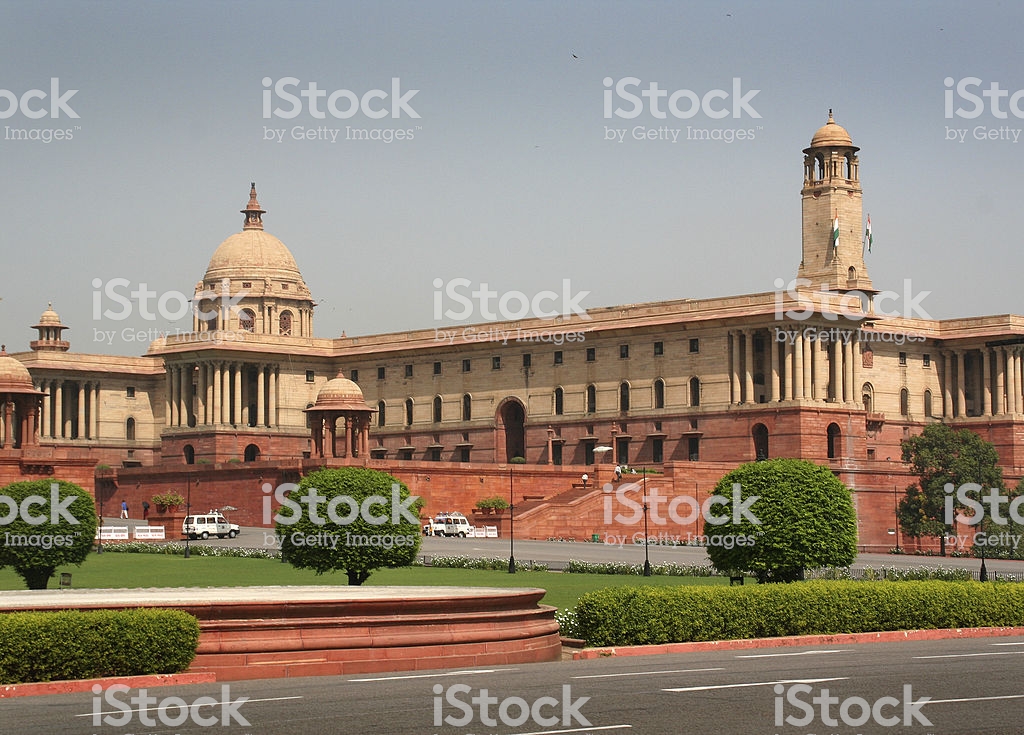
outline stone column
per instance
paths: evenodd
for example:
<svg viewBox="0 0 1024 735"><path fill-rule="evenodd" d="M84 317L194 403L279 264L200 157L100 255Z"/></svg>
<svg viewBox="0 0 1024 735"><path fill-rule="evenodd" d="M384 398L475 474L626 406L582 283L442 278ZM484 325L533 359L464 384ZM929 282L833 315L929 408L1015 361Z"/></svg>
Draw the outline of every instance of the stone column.
<svg viewBox="0 0 1024 735"><path fill-rule="evenodd" d="M1005 354L1003 350L995 347L994 352L996 380L995 387L992 397L994 415L1004 415L1006 411L1005 391L1006 389L1005 378Z"/></svg>
<svg viewBox="0 0 1024 735"><path fill-rule="evenodd" d="M51 399L49 385L49 381L41 381L40 389L44 394L42 397L42 411L39 423L39 432L41 437L45 437L50 426L49 412Z"/></svg>
<svg viewBox="0 0 1024 735"><path fill-rule="evenodd" d="M731 380L732 404L738 404L742 402L740 378L740 336L741 332L738 330L730 330L731 360L730 366Z"/></svg>
<svg viewBox="0 0 1024 735"><path fill-rule="evenodd" d="M93 385L93 394L90 405L91 409L90 413L91 429L90 434L91 438L98 440L100 437L100 416L101 394L100 384L98 382Z"/></svg>
<svg viewBox="0 0 1024 735"><path fill-rule="evenodd" d="M278 365L270 366L269 380L268 401L268 422L271 427L278 427L277 408L278 374L279 370Z"/></svg>
<svg viewBox="0 0 1024 735"><path fill-rule="evenodd" d="M813 398L813 364L814 342L805 337L801 337L803 345L803 387L802 398Z"/></svg>
<svg viewBox="0 0 1024 735"><path fill-rule="evenodd" d="M784 346L784 373L782 390L784 396L784 400L793 400L795 396L794 389L795 384L794 377L794 355L793 344L788 339Z"/></svg>
<svg viewBox="0 0 1024 735"><path fill-rule="evenodd" d="M956 350L955 353L956 358L957 386L956 403L954 417L964 417L967 415L965 401L965 354L963 350Z"/></svg>
<svg viewBox="0 0 1024 735"><path fill-rule="evenodd" d="M842 376L842 400L844 404L849 404L853 399L852 383L853 383L852 375L853 355L852 345L850 341L844 341L842 349L842 361L843 365Z"/></svg>
<svg viewBox="0 0 1024 735"><path fill-rule="evenodd" d="M78 388L78 399L77 424L78 438L81 439L87 438L86 409L86 384L79 381Z"/></svg>
<svg viewBox="0 0 1024 735"><path fill-rule="evenodd" d="M798 330L793 347L793 397L798 400L804 397L804 341L802 332Z"/></svg>
<svg viewBox="0 0 1024 735"><path fill-rule="evenodd" d="M351 454L351 450L354 446L353 425L352 416L346 415L344 419L345 433L345 439L342 450L342 458L348 458Z"/></svg>
<svg viewBox="0 0 1024 735"><path fill-rule="evenodd" d="M265 374L266 366L261 364L258 368L256 406L256 425L262 427L267 425L265 414L266 416L265 391Z"/></svg>
<svg viewBox="0 0 1024 735"><path fill-rule="evenodd" d="M242 403L242 364L237 364L233 366L234 374L234 407L233 424L238 425L243 424Z"/></svg>
<svg viewBox="0 0 1024 735"><path fill-rule="evenodd" d="M952 377L952 365L951 354L947 351L942 351L943 368L942 381L943 403L943 418L950 418L954 417L952 391L953 382Z"/></svg>
<svg viewBox="0 0 1024 735"><path fill-rule="evenodd" d="M328 432L330 444L330 457L337 457L336 441L337 425L337 416L328 415Z"/></svg>
<svg viewBox="0 0 1024 735"><path fill-rule="evenodd" d="M222 364L222 380L221 403L221 423L226 425L231 423L231 407L232 403L231 394L231 388L232 382L231 377L232 365L226 362Z"/></svg>
<svg viewBox="0 0 1024 735"><path fill-rule="evenodd" d="M858 331L853 331L851 335L850 349L851 359L851 402L861 405L861 381L860 377L861 359L861 351Z"/></svg>
<svg viewBox="0 0 1024 735"><path fill-rule="evenodd" d="M744 330L745 346L744 375L744 382L745 394L744 398L746 403L755 403L753 376L754 354L754 330Z"/></svg>
<svg viewBox="0 0 1024 735"><path fill-rule="evenodd" d="M1012 352L1014 363L1012 374L1012 380L1014 388L1014 413L1019 414L1024 413L1024 390L1022 390L1022 378L1021 373L1022 363L1021 354L1019 348L1014 348Z"/></svg>
<svg viewBox="0 0 1024 735"><path fill-rule="evenodd" d="M982 393L983 403L982 414L986 416L992 416L991 368L990 351L986 346L981 349L982 361Z"/></svg>
<svg viewBox="0 0 1024 735"><path fill-rule="evenodd" d="M770 391L769 400L773 402L777 402L781 400L780 391L780 378L778 348L778 343L773 340L769 340L768 343L770 351ZM777 329L776 334L780 333Z"/></svg>
<svg viewBox="0 0 1024 735"><path fill-rule="evenodd" d="M14 405L12 401L5 399L3 405L3 446L6 450L14 448L14 427L13 423Z"/></svg>
<svg viewBox="0 0 1024 735"><path fill-rule="evenodd" d="M831 395L827 398L833 402L839 402L841 399L841 371L842 361L840 355L840 340L834 338L829 346L829 358L828 363L829 383Z"/></svg>

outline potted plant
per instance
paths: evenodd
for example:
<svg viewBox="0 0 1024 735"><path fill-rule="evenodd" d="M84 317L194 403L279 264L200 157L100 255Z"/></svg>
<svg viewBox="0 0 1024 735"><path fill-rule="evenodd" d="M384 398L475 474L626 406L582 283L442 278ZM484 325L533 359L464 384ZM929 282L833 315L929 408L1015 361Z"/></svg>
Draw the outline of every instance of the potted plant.
<svg viewBox="0 0 1024 735"><path fill-rule="evenodd" d="M482 514L502 514L509 506L508 500L500 496L492 497L478 500L475 505L477 510Z"/></svg>
<svg viewBox="0 0 1024 735"><path fill-rule="evenodd" d="M164 513L175 510L185 502L185 498L180 494L172 491L167 493L154 495L152 498L153 503L157 506L159 512Z"/></svg>

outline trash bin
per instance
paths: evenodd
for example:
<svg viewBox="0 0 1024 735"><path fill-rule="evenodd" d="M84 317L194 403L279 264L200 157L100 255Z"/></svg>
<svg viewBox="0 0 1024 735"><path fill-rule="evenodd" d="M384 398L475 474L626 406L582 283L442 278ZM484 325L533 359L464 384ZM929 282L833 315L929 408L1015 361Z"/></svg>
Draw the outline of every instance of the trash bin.
<svg viewBox="0 0 1024 735"><path fill-rule="evenodd" d="M596 543L600 541L600 535L596 533L594 533L591 538L592 542Z"/></svg>

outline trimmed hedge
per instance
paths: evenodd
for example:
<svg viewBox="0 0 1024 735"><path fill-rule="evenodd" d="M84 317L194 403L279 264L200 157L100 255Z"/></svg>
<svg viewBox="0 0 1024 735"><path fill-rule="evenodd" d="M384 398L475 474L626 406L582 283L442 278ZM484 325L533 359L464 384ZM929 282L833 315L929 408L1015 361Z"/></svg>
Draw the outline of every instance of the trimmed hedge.
<svg viewBox="0 0 1024 735"><path fill-rule="evenodd" d="M0 684L52 681L135 675L177 673L188 668L195 656L199 637L199 624L195 617L179 610L133 609L120 611L108 610L91 611L17 612L0 615Z"/></svg>
<svg viewBox="0 0 1024 735"><path fill-rule="evenodd" d="M1024 625L1024 586L962 582L882 582L814 581L788 585L761 585L750 587L631 587L596 590L582 596L575 609L576 634L592 646L632 645L756 638L813 634L827 634L924 629Z"/></svg>

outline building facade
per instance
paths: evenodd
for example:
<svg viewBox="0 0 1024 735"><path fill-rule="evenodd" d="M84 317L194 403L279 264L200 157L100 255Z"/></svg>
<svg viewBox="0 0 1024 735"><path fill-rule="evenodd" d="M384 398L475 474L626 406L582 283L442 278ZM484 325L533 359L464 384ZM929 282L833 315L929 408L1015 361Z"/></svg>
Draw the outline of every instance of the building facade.
<svg viewBox="0 0 1024 735"><path fill-rule="evenodd" d="M936 421L973 429L996 446L1007 477L1024 475L1024 316L1006 315L938 320L887 317L875 310L875 289L864 260L859 150L831 115L803 152L801 259L792 282L773 292L591 309L587 315L447 327L445 340L433 329L334 339L313 336L315 302L288 247L264 230L262 209L253 184L240 231L219 245L195 290L193 332L157 339L140 358L72 353L59 316L49 307L40 318L30 350L11 355L27 370L38 396L38 417L4 443L5 452L30 447L36 455L121 468L135 478L194 465L272 467L322 458L384 466L414 474L484 474L521 456L527 467L547 468L531 488L537 498L556 495L569 477L596 463L661 467L668 476L712 476L723 468L762 457L797 457L828 464L857 491L885 493L863 517L878 516L871 533L882 538L891 520L893 478L906 473L900 461L900 441ZM324 411L342 395L346 411ZM462 501L468 503L477 488L466 483ZM546 492L544 478L558 478L559 485Z"/></svg>

